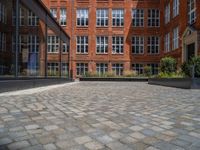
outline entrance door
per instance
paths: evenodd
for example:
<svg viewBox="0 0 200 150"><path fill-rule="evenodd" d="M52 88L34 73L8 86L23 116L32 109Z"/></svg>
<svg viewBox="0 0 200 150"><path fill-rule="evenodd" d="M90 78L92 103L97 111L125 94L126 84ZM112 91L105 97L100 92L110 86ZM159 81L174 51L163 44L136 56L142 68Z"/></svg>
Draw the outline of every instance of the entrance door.
<svg viewBox="0 0 200 150"><path fill-rule="evenodd" d="M186 56L188 62L189 61L190 61L193 56L194 58L195 54L195 43L191 43L193 44L187 45L187 58Z"/></svg>

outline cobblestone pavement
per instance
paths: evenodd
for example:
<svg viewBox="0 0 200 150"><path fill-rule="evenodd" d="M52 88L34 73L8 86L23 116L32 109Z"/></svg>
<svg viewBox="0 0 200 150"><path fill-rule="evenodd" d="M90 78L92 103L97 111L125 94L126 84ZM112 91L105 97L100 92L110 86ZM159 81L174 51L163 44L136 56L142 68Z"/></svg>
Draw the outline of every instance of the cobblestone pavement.
<svg viewBox="0 0 200 150"><path fill-rule="evenodd" d="M0 150L8 149L37 150L43 149L52 150L56 149L75 150L151 150L200 150L200 90L187 90L156 86L149 85L145 83L121 82L82 82L70 86L66 86L37 93L28 95L8 96L0 96Z"/></svg>

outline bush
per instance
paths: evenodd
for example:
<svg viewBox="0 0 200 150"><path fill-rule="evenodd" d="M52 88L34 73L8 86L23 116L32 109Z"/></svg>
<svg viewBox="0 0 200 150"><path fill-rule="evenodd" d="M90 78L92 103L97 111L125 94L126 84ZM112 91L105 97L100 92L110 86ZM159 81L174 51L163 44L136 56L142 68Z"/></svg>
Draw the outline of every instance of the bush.
<svg viewBox="0 0 200 150"><path fill-rule="evenodd" d="M144 69L144 74L145 76L150 77L152 74L152 68L149 66L145 66Z"/></svg>
<svg viewBox="0 0 200 150"><path fill-rule="evenodd" d="M160 64L160 71L166 74L170 74L176 72L176 66L177 64L175 59L171 57L165 57L161 59Z"/></svg>
<svg viewBox="0 0 200 150"><path fill-rule="evenodd" d="M116 77L115 73L111 71L109 72L107 72L103 74L103 77Z"/></svg>
<svg viewBox="0 0 200 150"><path fill-rule="evenodd" d="M196 56L198 57L194 57L187 63L185 63L187 62L183 63L182 67L181 65L182 71L186 76L191 77L192 77L192 66L195 66L195 77L200 77L200 56Z"/></svg>
<svg viewBox="0 0 200 150"><path fill-rule="evenodd" d="M125 71L123 76L126 77L133 77L137 76L137 72L135 71Z"/></svg>
<svg viewBox="0 0 200 150"><path fill-rule="evenodd" d="M185 76L181 73L175 72L170 73L160 72L157 77L160 78L182 78Z"/></svg>
<svg viewBox="0 0 200 150"><path fill-rule="evenodd" d="M85 77L98 77L99 75L95 72L86 72L84 76Z"/></svg>

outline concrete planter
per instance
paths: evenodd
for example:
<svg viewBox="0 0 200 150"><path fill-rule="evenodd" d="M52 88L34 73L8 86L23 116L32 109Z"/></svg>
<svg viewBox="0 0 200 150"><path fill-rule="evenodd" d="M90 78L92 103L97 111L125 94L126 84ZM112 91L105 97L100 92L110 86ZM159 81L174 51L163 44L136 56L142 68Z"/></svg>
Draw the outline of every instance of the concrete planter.
<svg viewBox="0 0 200 150"><path fill-rule="evenodd" d="M148 78L135 78L131 77L133 78L129 77L131 78L127 77L110 77L106 78L98 77L83 77L78 80L83 81L120 81L123 82L124 81L135 82L133 81L138 82L147 82L148 80Z"/></svg>
<svg viewBox="0 0 200 150"><path fill-rule="evenodd" d="M33 88L45 86L57 84L61 84L69 82L72 82L72 80L55 78L45 79L41 79L43 78L37 79L25 78L23 79L0 79L0 93L5 92L20 90Z"/></svg>
<svg viewBox="0 0 200 150"><path fill-rule="evenodd" d="M172 87L186 89L200 89L200 78L193 78L195 79L187 78L149 78L148 83L148 84L155 85L159 85L163 86Z"/></svg>

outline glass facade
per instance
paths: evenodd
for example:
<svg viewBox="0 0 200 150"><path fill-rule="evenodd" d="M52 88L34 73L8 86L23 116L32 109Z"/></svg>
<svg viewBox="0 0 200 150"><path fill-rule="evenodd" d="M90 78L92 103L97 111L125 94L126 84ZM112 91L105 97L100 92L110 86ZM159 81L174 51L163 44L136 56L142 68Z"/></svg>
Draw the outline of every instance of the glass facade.
<svg viewBox="0 0 200 150"><path fill-rule="evenodd" d="M68 71L69 49L63 54L63 45L68 48L70 47L66 44L70 42L60 40L60 36L56 34L52 29L51 31L51 26L45 25L48 24L38 17L26 6L21 3L17 5L17 1L11 0L0 0L0 15L1 13L0 22L0 77L31 77L35 78L42 77L64 77L68 78ZM52 53L57 52L52 57ZM48 43L51 39L51 44ZM15 7L19 5L18 9ZM49 14L50 17L50 11Z"/></svg>

